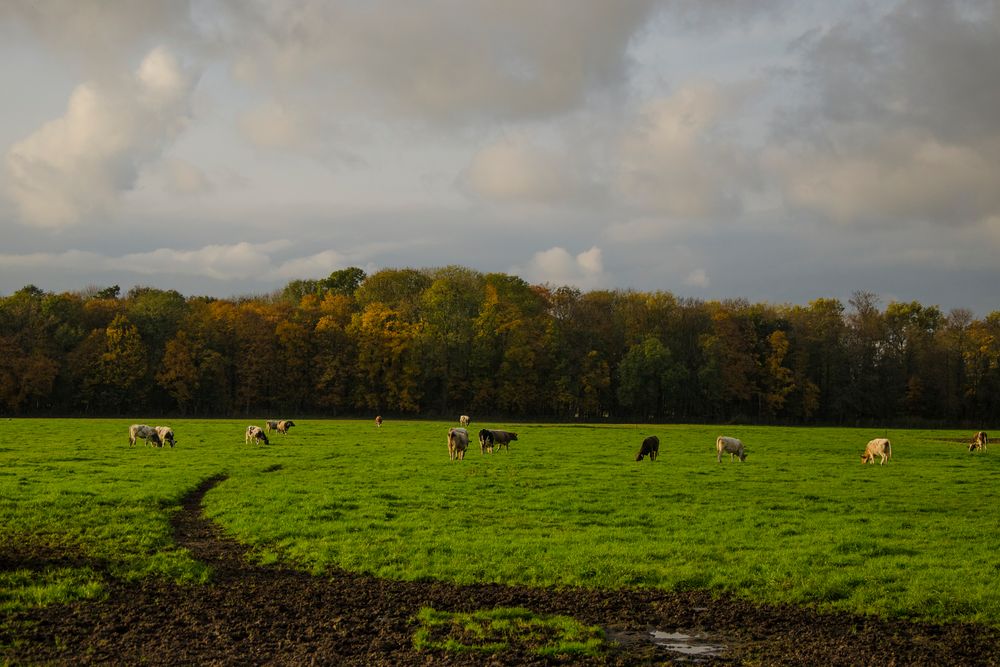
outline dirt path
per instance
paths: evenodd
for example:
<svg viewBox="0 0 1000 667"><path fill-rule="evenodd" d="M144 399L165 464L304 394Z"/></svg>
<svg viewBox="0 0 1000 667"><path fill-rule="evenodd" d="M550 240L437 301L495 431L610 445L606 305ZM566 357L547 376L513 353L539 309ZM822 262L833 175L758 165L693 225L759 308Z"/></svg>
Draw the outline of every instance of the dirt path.
<svg viewBox="0 0 1000 667"><path fill-rule="evenodd" d="M462 586L429 582L395 582L340 571L322 579L280 567L263 567L245 561L245 550L201 516L201 498L220 478L212 478L186 497L173 522L177 542L213 568L214 577L208 586L184 586L152 581L128 584L108 578L106 601L60 605L9 616L0 626L0 663L22 664L283 665L497 665L558 663L616 665L657 664L696 659L651 643L650 630L700 635L710 644L726 646L724 652L697 660L714 664L815 665L1000 665L1000 631L973 625L940 625L894 622L846 614L822 614L795 607L754 605L738 599L718 599L701 592L595 591L576 589L538 589L493 585ZM449 612L520 606L541 614L561 614L604 627L615 644L606 655L596 659L542 659L523 646L491 656L414 650L415 613L425 605ZM26 554L0 550L0 570L79 563L73 559L53 554Z"/></svg>

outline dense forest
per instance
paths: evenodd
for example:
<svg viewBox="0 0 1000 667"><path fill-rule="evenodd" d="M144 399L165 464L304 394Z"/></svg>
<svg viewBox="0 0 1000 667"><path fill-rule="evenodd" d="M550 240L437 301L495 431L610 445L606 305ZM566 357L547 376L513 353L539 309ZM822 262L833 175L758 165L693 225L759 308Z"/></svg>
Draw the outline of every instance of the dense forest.
<svg viewBox="0 0 1000 667"><path fill-rule="evenodd" d="M668 292L594 291L530 284L515 276L451 266L432 269L387 269L368 275L357 267L336 271L324 280L294 280L274 294L227 299L192 297L149 287L135 287L123 296L117 286L54 294L30 285L0 300L0 412L7 415L364 416L457 416L596 420L859 424L942 423L984 426L1000 420L1000 310L978 320L967 310L942 311L914 302L881 304L876 294L858 291L846 305L835 299L817 299L806 306L680 299Z"/></svg>

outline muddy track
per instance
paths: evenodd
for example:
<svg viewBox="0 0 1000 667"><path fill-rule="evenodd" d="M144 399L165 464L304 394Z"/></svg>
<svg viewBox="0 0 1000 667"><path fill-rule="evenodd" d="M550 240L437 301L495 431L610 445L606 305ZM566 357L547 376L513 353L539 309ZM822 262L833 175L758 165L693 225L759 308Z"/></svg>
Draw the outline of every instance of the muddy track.
<svg viewBox="0 0 1000 667"><path fill-rule="evenodd" d="M706 661L715 664L798 665L1000 665L1000 631L975 625L907 623L846 614L821 614L797 607L756 605L734 598L715 598L702 592L596 591L577 589L541 589L494 585L459 586L437 582L397 582L339 571L323 578L283 568L248 563L245 550L200 515L202 498L222 477L208 479L186 497L172 521L177 542L214 571L210 584L185 586L150 580L128 584L108 577L105 601L58 605L9 616L0 625L0 663L75 665L85 664L220 665L448 665L577 664L618 665L665 664L685 657L648 641L650 630L696 634L727 648ZM447 611L467 611L517 605L544 614L561 613L605 628L613 644L600 658L539 658L525 645L492 655L416 651L412 646L415 613L424 605ZM25 553L0 547L0 571L81 563L78 557L47 553Z"/></svg>

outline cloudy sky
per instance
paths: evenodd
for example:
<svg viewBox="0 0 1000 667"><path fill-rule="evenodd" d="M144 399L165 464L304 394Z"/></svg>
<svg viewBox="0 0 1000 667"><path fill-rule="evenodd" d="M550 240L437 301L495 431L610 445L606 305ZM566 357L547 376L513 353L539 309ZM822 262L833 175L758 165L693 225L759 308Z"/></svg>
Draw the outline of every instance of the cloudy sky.
<svg viewBox="0 0 1000 667"><path fill-rule="evenodd" d="M534 283L666 291L685 297L805 304L820 296L846 300L857 290L984 314L1000 309L1000 0L913 1L573 0L282 1L262 0L4 0L0 5L0 232L0 295L32 283L52 292L110 285L144 285L218 297L268 292L295 278L320 278L339 268L459 266L514 273Z"/></svg>

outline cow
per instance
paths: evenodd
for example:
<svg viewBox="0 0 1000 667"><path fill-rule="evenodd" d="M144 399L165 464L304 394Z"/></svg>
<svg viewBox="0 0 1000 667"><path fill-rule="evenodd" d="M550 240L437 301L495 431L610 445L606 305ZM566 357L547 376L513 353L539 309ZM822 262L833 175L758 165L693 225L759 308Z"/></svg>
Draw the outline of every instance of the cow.
<svg viewBox="0 0 1000 667"><path fill-rule="evenodd" d="M740 439L720 435L716 440L717 456L717 461L721 463L723 453L730 453L732 463L734 456L739 458L741 462L745 461L747 457L743 443Z"/></svg>
<svg viewBox="0 0 1000 667"><path fill-rule="evenodd" d="M978 450L985 451L988 443L988 435L985 431L980 431L975 434L971 444L969 446L969 451L972 452Z"/></svg>
<svg viewBox="0 0 1000 667"><path fill-rule="evenodd" d="M380 428L383 422L383 420L381 416L380 415L375 417L375 424L377 428Z"/></svg>
<svg viewBox="0 0 1000 667"><path fill-rule="evenodd" d="M288 430L296 424L291 420L282 420L277 422L276 430L281 434L287 434Z"/></svg>
<svg viewBox="0 0 1000 667"><path fill-rule="evenodd" d="M129 427L129 440L130 446L134 446L137 439L143 439L147 445L154 446L162 446L162 442L156 429L144 424L134 424Z"/></svg>
<svg viewBox="0 0 1000 667"><path fill-rule="evenodd" d="M278 420L265 420L265 430L269 433L273 431L277 430L279 422Z"/></svg>
<svg viewBox="0 0 1000 667"><path fill-rule="evenodd" d="M494 445L494 438L492 432L486 429L481 429L478 435L481 448L481 453L486 453L487 451L492 454Z"/></svg>
<svg viewBox="0 0 1000 667"><path fill-rule="evenodd" d="M258 444L262 442L266 445L269 444L268 438L263 429L255 425L249 425L246 430L245 443L248 444L252 441Z"/></svg>
<svg viewBox="0 0 1000 667"><path fill-rule="evenodd" d="M517 433L503 430L491 430L489 431L492 436L494 447L499 451L502 447L506 447L509 453L509 442L518 440Z"/></svg>
<svg viewBox="0 0 1000 667"><path fill-rule="evenodd" d="M168 444L172 447L174 447L176 443L176 439L172 428L168 426L156 426L154 428L159 438L161 445Z"/></svg>
<svg viewBox="0 0 1000 667"><path fill-rule="evenodd" d="M643 440L641 447L635 458L636 461L641 461L647 454L651 462L655 461L658 456L659 446L659 440L657 436L649 436Z"/></svg>
<svg viewBox="0 0 1000 667"><path fill-rule="evenodd" d="M461 415L459 420L462 427L468 427L470 424L470 417L467 415Z"/></svg>
<svg viewBox="0 0 1000 667"><path fill-rule="evenodd" d="M869 441L866 446L865 450L861 457L862 464L867 463L874 464L874 460L877 455L881 458L880 465L884 465L887 459L891 459L892 454L890 441L886 438L876 438Z"/></svg>
<svg viewBox="0 0 1000 667"><path fill-rule="evenodd" d="M450 461L459 460L463 460L465 452L468 446L468 431L464 428L451 428L448 430L447 443Z"/></svg>

